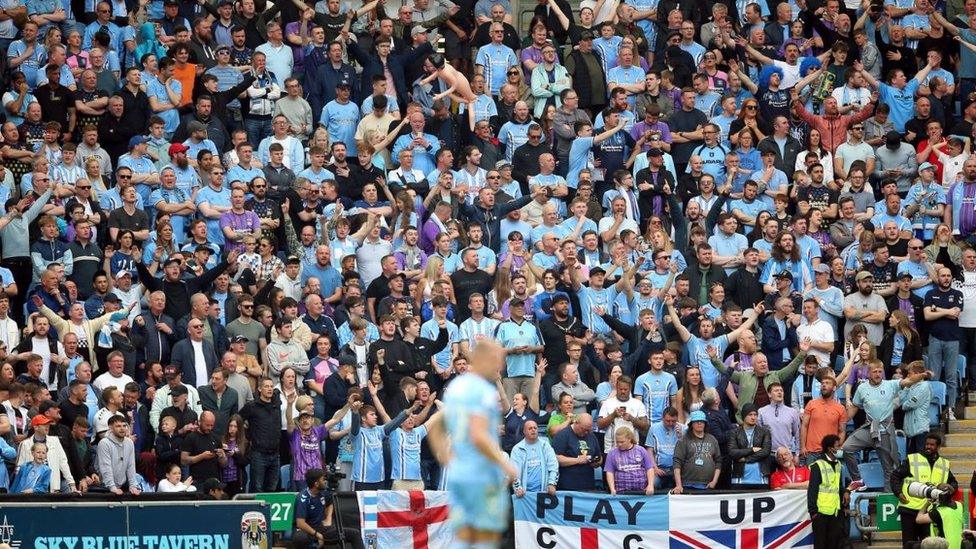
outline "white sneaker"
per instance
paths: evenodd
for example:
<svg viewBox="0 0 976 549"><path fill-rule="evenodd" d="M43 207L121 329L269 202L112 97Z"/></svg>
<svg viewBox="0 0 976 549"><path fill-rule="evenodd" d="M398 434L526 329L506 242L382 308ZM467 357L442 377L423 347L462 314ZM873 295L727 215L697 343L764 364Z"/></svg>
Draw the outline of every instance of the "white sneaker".
<svg viewBox="0 0 976 549"><path fill-rule="evenodd" d="M948 413L948 417L949 421L956 421L956 417L952 408L949 408Z"/></svg>

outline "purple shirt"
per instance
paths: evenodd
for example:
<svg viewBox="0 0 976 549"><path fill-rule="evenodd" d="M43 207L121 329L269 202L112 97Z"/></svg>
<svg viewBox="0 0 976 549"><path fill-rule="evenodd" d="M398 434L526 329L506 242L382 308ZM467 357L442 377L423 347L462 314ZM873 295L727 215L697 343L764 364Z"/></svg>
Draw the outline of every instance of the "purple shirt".
<svg viewBox="0 0 976 549"><path fill-rule="evenodd" d="M291 47L294 61L294 73L301 73L304 66L303 62L304 62L305 51L303 47L288 43L290 47ZM288 34L293 34L300 35L301 22L293 22L286 25L284 31L286 38ZM311 29L313 25L309 24L306 29Z"/></svg>
<svg viewBox="0 0 976 549"><path fill-rule="evenodd" d="M430 219L424 223L421 233L418 244L421 249L428 254L434 253L436 238L441 232L440 228L436 222Z"/></svg>
<svg viewBox="0 0 976 549"><path fill-rule="evenodd" d="M649 124L644 121L634 124L631 130L631 137L636 141L645 133L648 131L656 131L660 132L662 141L666 143L672 143L672 138L668 124L659 121L653 124ZM649 145L645 143L642 148L642 152L645 152L650 149Z"/></svg>
<svg viewBox="0 0 976 549"><path fill-rule="evenodd" d="M543 62L542 50L534 45L530 45L522 50L520 56L520 62L524 62L526 60L530 60L538 64ZM527 82L531 79L532 71L526 70L523 63L524 76Z"/></svg>
<svg viewBox="0 0 976 549"><path fill-rule="evenodd" d="M652 460L646 449L636 444L630 450L622 451L615 447L608 453L604 469L607 473L614 473L614 485L617 492L630 491L644 491L647 486L647 470L652 468L653 464Z"/></svg>
<svg viewBox="0 0 976 549"><path fill-rule="evenodd" d="M418 248L411 264L407 264L407 252L403 250L397 251L394 254L398 267L401 271L408 270L422 270L426 268L427 260L427 255L423 250Z"/></svg>
<svg viewBox="0 0 976 549"><path fill-rule="evenodd" d="M292 465L292 476L295 481L304 480L307 471L314 468L322 468L321 442L328 439L328 429L323 425L313 426L308 435L303 435L297 426L290 435L290 449L293 460Z"/></svg>
<svg viewBox="0 0 976 549"><path fill-rule="evenodd" d="M225 227L231 228L234 233L239 235L244 234L252 234L255 230L260 228L260 218L252 211L246 210L239 214L229 211L222 214L219 221L219 225L222 232ZM245 251L243 242L234 243L229 239L225 239L224 249L228 252L235 249L241 252Z"/></svg>

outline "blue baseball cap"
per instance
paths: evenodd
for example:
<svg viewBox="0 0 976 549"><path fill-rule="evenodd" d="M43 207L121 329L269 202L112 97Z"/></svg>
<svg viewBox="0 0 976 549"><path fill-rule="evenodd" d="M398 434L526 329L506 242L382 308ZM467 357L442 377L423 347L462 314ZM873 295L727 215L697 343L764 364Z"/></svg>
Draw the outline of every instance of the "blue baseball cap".
<svg viewBox="0 0 976 549"><path fill-rule="evenodd" d="M689 425L697 421L703 422L707 422L706 416L704 412L699 410L693 412L689 415L689 419L688 421Z"/></svg>
<svg viewBox="0 0 976 549"><path fill-rule="evenodd" d="M149 141L145 136L137 135L130 138L128 146L130 150L136 146L145 143Z"/></svg>

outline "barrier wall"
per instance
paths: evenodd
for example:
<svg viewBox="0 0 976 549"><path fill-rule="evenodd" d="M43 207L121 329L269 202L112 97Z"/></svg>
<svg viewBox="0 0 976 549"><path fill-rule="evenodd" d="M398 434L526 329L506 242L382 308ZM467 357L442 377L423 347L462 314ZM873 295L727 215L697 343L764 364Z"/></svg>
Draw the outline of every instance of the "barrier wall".
<svg viewBox="0 0 976 549"><path fill-rule="evenodd" d="M728 492L697 495L613 496L605 494L576 492L534 493L512 499L514 522L514 544L516 548L575 549L618 548L623 549L657 549L662 547L696 549L710 549L724 547L808 547L812 545L812 532L806 506L806 491L766 491L762 492ZM378 491L358 493L347 499L337 499L346 525L359 523L366 546L443 549L449 546L452 535L445 528L449 513L445 492Z"/></svg>
<svg viewBox="0 0 976 549"><path fill-rule="evenodd" d="M20 503L7 500L0 507L0 541L16 549L271 549L268 507L258 502L177 502L128 502L106 503L73 502L43 503Z"/></svg>

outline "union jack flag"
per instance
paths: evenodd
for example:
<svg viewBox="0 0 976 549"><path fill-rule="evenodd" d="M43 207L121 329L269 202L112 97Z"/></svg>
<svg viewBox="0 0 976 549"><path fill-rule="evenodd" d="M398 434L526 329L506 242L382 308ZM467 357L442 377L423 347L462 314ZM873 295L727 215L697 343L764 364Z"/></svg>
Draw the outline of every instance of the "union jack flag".
<svg viewBox="0 0 976 549"><path fill-rule="evenodd" d="M796 549L812 547L813 537L810 520L763 528L752 528L699 531L670 530L670 549L714 549L718 548L737 549Z"/></svg>

